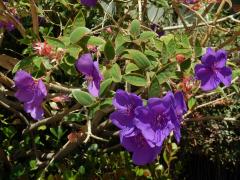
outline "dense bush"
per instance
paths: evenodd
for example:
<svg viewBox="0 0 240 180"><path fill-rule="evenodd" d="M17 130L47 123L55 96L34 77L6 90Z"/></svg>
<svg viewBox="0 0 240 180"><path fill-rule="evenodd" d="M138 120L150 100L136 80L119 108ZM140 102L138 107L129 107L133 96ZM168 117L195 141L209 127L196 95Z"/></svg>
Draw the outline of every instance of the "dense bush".
<svg viewBox="0 0 240 180"><path fill-rule="evenodd" d="M208 158L215 164L233 169L238 167L240 154L239 131L239 56L239 3L231 0L184 0L132 1L62 0L56 1L40 0L0 1L0 64L1 68L0 79L1 85L0 104L3 108L0 112L1 117L0 136L0 179L132 179L136 178L165 179L190 178L188 170L191 158L190 154L199 154Z"/></svg>

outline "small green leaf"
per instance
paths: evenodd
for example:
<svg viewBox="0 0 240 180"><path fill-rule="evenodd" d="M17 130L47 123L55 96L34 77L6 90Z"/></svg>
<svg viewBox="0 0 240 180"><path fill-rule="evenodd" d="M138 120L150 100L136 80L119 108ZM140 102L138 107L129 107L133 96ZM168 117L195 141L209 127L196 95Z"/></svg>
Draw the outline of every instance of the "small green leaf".
<svg viewBox="0 0 240 180"><path fill-rule="evenodd" d="M195 55L195 57L200 57L202 54L202 49L200 41L197 39L196 40L194 49Z"/></svg>
<svg viewBox="0 0 240 180"><path fill-rule="evenodd" d="M155 32L151 31L145 31L141 33L139 39L142 41L148 41L152 38L157 37L157 34Z"/></svg>
<svg viewBox="0 0 240 180"><path fill-rule="evenodd" d="M141 52L137 50L131 49L127 50L127 51L129 55L128 58L132 59L135 63L140 69L145 69L149 67L150 66L150 62L148 58Z"/></svg>
<svg viewBox="0 0 240 180"><path fill-rule="evenodd" d="M137 86L146 86L147 82L146 80L142 75L138 74L127 74L122 77L126 80L125 81L132 85Z"/></svg>
<svg viewBox="0 0 240 180"><path fill-rule="evenodd" d="M106 43L104 49L104 53L107 59L110 60L114 59L115 55L115 50L111 42L110 41L106 41L108 42Z"/></svg>
<svg viewBox="0 0 240 180"><path fill-rule="evenodd" d="M116 82L121 82L122 75L121 74L121 70L118 64L117 63L113 65L111 69L111 73L113 81Z"/></svg>
<svg viewBox="0 0 240 180"><path fill-rule="evenodd" d="M137 20L133 20L131 23L130 28L130 32L133 37L135 37L139 36L140 32L140 22Z"/></svg>
<svg viewBox="0 0 240 180"><path fill-rule="evenodd" d="M195 106L196 102L196 99L193 97L191 97L188 101L188 108L191 109Z"/></svg>
<svg viewBox="0 0 240 180"><path fill-rule="evenodd" d="M157 78L159 82L160 85L167 81L167 80L176 78L177 77L176 72L176 63L171 63L169 64L168 64L160 70L157 74Z"/></svg>
<svg viewBox="0 0 240 180"><path fill-rule="evenodd" d="M101 83L100 90L100 96L102 96L109 88L112 82L112 78L109 78L105 80Z"/></svg>
<svg viewBox="0 0 240 180"><path fill-rule="evenodd" d="M125 72L127 74L132 72L133 71L139 70L138 66L133 63L128 63L126 67Z"/></svg>
<svg viewBox="0 0 240 180"><path fill-rule="evenodd" d="M85 18L82 11L80 9L77 15L76 15L73 22L73 26L74 28L79 27L84 27L86 23L85 22Z"/></svg>
<svg viewBox="0 0 240 180"><path fill-rule="evenodd" d="M75 29L70 35L70 42L72 43L76 43L81 40L81 37L82 39L85 35L90 34L88 33L92 31L91 30L85 27L79 27Z"/></svg>
<svg viewBox="0 0 240 180"><path fill-rule="evenodd" d="M85 106L89 106L93 104L94 102L94 97L89 94L89 93L76 89L72 91L72 94L75 99L82 105Z"/></svg>
<svg viewBox="0 0 240 180"><path fill-rule="evenodd" d="M56 38L52 37L49 37L45 36L44 38L47 42L47 43L55 48L65 48L65 44L60 40Z"/></svg>
<svg viewBox="0 0 240 180"><path fill-rule="evenodd" d="M151 84L148 92L148 96L149 98L152 97L158 97L160 94L160 89L161 91L158 79L155 77L151 82Z"/></svg>

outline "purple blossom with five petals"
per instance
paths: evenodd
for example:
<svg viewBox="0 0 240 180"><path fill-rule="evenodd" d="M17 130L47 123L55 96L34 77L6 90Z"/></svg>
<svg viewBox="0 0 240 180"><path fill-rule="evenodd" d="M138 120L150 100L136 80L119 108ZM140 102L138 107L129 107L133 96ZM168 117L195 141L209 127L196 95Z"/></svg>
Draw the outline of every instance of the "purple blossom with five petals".
<svg viewBox="0 0 240 180"><path fill-rule="evenodd" d="M141 130L144 137L149 141L155 144L160 147L171 131L174 131L175 137L178 143L180 140L180 123L182 116L187 110L182 93L183 92L177 92L174 96L172 92L168 92L163 98L151 98L149 99L146 107L138 107L135 112L136 114L135 123L137 128Z"/></svg>
<svg viewBox="0 0 240 180"><path fill-rule="evenodd" d="M113 99L113 104L116 110L117 111L113 112L110 116L110 120L111 119L113 124L117 126L118 128L123 129L130 129L134 128L134 123L133 119L135 118L135 111L136 107L141 106L143 106L143 103L140 97L133 93L129 93L122 90L117 90L114 98Z"/></svg>
<svg viewBox="0 0 240 180"><path fill-rule="evenodd" d="M30 113L33 119L38 120L43 118L44 112L42 108L42 103L45 98L47 95L47 90L44 84L41 79L37 81L34 80L31 75L26 72L22 70L18 70L14 78L15 84L15 86L17 89L15 96L20 102L24 103L24 110L28 113Z"/></svg>
<svg viewBox="0 0 240 180"><path fill-rule="evenodd" d="M205 91L210 91L216 89L218 85L222 82L225 86L230 86L232 78L232 72L231 68L227 67L226 68L227 54L225 50L219 50L215 52L212 48L208 48L206 52L202 57L201 60L202 64L197 64L195 67L195 76L197 80L201 80L201 89Z"/></svg>
<svg viewBox="0 0 240 180"><path fill-rule="evenodd" d="M96 97L99 96L100 83L103 79L103 78L99 70L99 68L98 61L93 62L93 61L92 57L90 53L86 53L88 54L83 54L77 61L75 66L78 71L85 75L85 77L88 83L88 90L90 93L91 94Z"/></svg>
<svg viewBox="0 0 240 180"><path fill-rule="evenodd" d="M81 3L86 6L91 7L92 7L96 6L97 2L97 0L81 0Z"/></svg>

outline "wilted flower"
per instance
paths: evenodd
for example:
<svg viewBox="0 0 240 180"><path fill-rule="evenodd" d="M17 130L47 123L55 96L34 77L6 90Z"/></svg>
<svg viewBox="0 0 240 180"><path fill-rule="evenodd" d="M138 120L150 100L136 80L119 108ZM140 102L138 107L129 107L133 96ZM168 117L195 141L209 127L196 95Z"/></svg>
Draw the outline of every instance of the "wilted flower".
<svg viewBox="0 0 240 180"><path fill-rule="evenodd" d="M227 56L226 51L222 50L219 50L215 52L212 48L208 48L206 53L205 53L201 59L202 64L197 64L195 67L195 73L196 79L201 81L201 89L205 91L210 91L216 89L218 85L222 82L225 86L230 86L232 78L232 72L231 68L227 67L226 66Z"/></svg>
<svg viewBox="0 0 240 180"><path fill-rule="evenodd" d="M42 56L46 56L50 57L52 53L52 47L48 44L46 43L48 42L37 42L33 44L33 48L36 52L38 55Z"/></svg>
<svg viewBox="0 0 240 180"><path fill-rule="evenodd" d="M100 83L103 78L99 70L98 61L93 62L93 60L91 54L87 53L89 54L84 54L77 60L76 65L75 64L77 70L85 75L85 79L87 80L88 84L88 90L92 95L96 97L99 96Z"/></svg>
<svg viewBox="0 0 240 180"><path fill-rule="evenodd" d="M86 6L91 7L92 7L96 6L97 2L97 0L81 0L81 3Z"/></svg>
<svg viewBox="0 0 240 180"><path fill-rule="evenodd" d="M18 70L14 78L15 84L15 86L17 89L15 96L20 102L24 103L24 109L26 112L31 114L32 118L37 120L42 119L44 112L42 108L42 103L45 98L47 95L47 91L45 86L42 80L35 81L30 74L22 70Z"/></svg>

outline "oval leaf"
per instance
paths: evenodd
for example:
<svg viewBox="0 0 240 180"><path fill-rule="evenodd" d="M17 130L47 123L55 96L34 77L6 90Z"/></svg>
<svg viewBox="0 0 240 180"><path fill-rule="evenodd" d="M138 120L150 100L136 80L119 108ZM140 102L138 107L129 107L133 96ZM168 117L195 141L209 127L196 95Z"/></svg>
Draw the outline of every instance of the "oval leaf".
<svg viewBox="0 0 240 180"><path fill-rule="evenodd" d="M130 31L131 35L135 37L139 36L140 32L140 22L137 20L133 20L131 23L130 27Z"/></svg>
<svg viewBox="0 0 240 180"><path fill-rule="evenodd" d="M115 55L115 50L111 42L110 41L106 41L108 42L106 43L104 49L104 53L107 59L110 60L114 59Z"/></svg>
<svg viewBox="0 0 240 180"><path fill-rule="evenodd" d="M129 55L129 58L133 60L137 66L141 69L145 69L149 67L150 66L150 62L148 58L141 52L137 50L131 49L132 50L127 50Z"/></svg>
<svg viewBox="0 0 240 180"><path fill-rule="evenodd" d="M89 93L82 91L78 89L74 90L72 92L73 97L82 105L85 106L89 106L93 104L94 102L94 97L92 97Z"/></svg>
<svg viewBox="0 0 240 180"><path fill-rule="evenodd" d="M127 82L132 85L137 86L146 86L147 82L145 78L139 74L126 74L128 75L124 75L123 77L125 80Z"/></svg>
<svg viewBox="0 0 240 180"><path fill-rule="evenodd" d="M80 39L81 41L81 38L88 34L90 31L91 30L85 27L78 27L80 28L76 28L70 35L70 42L73 43L77 43Z"/></svg>
<svg viewBox="0 0 240 180"><path fill-rule="evenodd" d="M113 81L116 82L121 82L122 75L121 74L121 70L118 64L114 64L111 69L111 73Z"/></svg>

